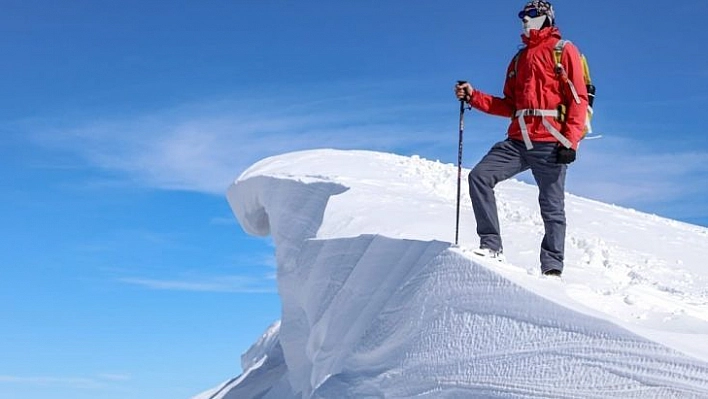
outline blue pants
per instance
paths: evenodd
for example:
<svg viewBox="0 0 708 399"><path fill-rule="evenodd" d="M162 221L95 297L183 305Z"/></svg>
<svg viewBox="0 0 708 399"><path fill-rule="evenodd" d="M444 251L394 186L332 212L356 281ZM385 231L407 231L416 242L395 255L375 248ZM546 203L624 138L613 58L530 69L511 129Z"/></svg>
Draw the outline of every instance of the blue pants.
<svg viewBox="0 0 708 399"><path fill-rule="evenodd" d="M552 269L563 270L566 221L564 208L565 180L567 165L556 163L556 143L534 142L532 150L527 150L522 141L508 139L494 145L491 149L472 170L469 175L470 194L477 225L477 232L480 238L480 247L497 251L503 250L494 189L496 184L530 168L539 190L538 200L545 229L545 234L541 244L540 260L542 273Z"/></svg>

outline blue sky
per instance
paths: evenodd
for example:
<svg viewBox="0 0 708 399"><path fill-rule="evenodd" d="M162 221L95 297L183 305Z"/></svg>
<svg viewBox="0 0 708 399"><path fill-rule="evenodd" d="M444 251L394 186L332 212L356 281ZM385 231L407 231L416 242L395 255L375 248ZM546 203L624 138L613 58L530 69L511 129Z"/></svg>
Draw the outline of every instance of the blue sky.
<svg viewBox="0 0 708 399"><path fill-rule="evenodd" d="M280 305L275 289L273 250L268 240L244 235L224 199L227 186L249 165L263 157L293 150L324 147L370 149L456 162L458 105L451 91L456 79L466 79L480 89L499 95L505 70L520 41L517 14L524 1L487 2L321 1L70 1L4 1L0 15L2 92L0 103L2 205L0 231L0 398L186 398L240 373L240 356L279 315ZM595 129L604 138L583 143L568 176L569 192L708 227L708 138L702 116L708 103L708 57L705 53L707 2L693 1L655 7L639 1L556 1L558 27L588 56L597 89ZM469 168L504 134L507 121L470 111L466 116L464 163Z"/></svg>

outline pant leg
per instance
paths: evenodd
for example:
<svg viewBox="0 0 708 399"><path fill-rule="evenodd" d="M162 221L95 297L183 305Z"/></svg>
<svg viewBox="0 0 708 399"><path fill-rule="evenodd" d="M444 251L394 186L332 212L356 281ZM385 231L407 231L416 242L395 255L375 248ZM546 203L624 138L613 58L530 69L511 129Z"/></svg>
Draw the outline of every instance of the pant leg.
<svg viewBox="0 0 708 399"><path fill-rule="evenodd" d="M503 250L494 189L495 185L529 168L521 153L526 150L522 141L505 140L494 145L490 150L472 170L468 178L470 195L477 225L477 232L480 238L480 247L498 251Z"/></svg>
<svg viewBox="0 0 708 399"><path fill-rule="evenodd" d="M566 221L564 205L565 193L565 181L567 165L556 163L557 146L553 143L534 143L534 149L527 153L527 161L530 166L539 190L539 205L545 229L545 234L541 244L540 260L542 273L552 269L563 271L564 249L566 229Z"/></svg>

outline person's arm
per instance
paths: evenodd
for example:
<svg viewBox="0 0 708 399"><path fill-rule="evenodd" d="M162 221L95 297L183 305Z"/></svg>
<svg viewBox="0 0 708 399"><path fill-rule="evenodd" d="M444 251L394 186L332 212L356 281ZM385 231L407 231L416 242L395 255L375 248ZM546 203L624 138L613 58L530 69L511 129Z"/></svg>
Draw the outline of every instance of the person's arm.
<svg viewBox="0 0 708 399"><path fill-rule="evenodd" d="M511 117L515 114L514 91L514 86L516 81L514 66L515 62L513 59L507 69L506 77L503 91L504 97L496 97L475 89L473 92L469 102L470 106L489 114L505 117Z"/></svg>

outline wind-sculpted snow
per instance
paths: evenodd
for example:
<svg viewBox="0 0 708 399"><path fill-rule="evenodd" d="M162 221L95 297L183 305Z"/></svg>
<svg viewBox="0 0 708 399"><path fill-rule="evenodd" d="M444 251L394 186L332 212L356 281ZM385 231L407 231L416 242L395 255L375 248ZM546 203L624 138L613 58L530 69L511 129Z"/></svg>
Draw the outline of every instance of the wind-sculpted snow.
<svg viewBox="0 0 708 399"><path fill-rule="evenodd" d="M201 399L410 398L534 397L539 398L708 398L708 297L705 261L708 250L707 230L571 196L567 200L569 224L568 255L564 282L538 277L538 246L542 232L534 187L513 180L499 186L498 202L509 264L489 263L471 257L468 248L476 247L475 228L465 192L460 249L449 244L454 229L456 167L424 160L370 152L321 150L288 154L259 162L244 173L230 189L227 197L243 229L252 234L273 236L278 266L278 287L283 306L282 316L242 358L243 375L197 397Z"/></svg>

